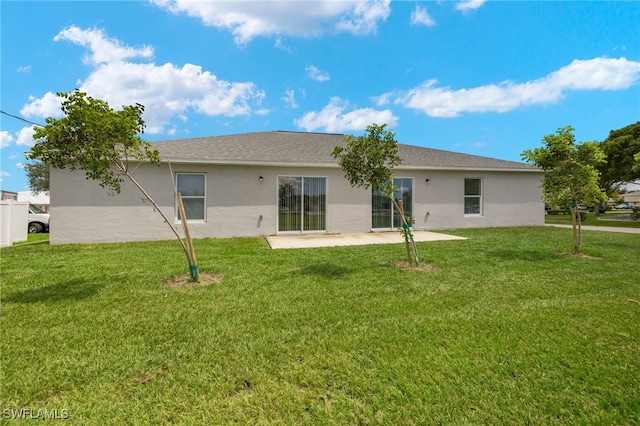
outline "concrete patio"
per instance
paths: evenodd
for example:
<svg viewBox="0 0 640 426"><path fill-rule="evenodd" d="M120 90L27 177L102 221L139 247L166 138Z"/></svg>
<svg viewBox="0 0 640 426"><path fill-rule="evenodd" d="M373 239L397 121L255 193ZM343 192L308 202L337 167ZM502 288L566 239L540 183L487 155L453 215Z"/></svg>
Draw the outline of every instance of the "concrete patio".
<svg viewBox="0 0 640 426"><path fill-rule="evenodd" d="M272 249L308 248L361 245L382 244L399 244L404 242L401 232L376 232L353 234L326 234L282 235L265 237ZM428 231L413 231L414 241L419 242L450 240L463 240L467 238Z"/></svg>

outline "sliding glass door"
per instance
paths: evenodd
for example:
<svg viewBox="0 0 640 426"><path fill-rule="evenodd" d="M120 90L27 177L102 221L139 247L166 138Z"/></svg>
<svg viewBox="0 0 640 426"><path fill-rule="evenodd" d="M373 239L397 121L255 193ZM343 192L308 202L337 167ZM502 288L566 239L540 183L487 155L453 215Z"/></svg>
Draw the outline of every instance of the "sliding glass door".
<svg viewBox="0 0 640 426"><path fill-rule="evenodd" d="M402 226L402 222L399 213L389 198L380 191L372 191L372 229L385 229L398 228ZM412 216L412 210L413 202L412 198L413 179L409 178L394 178L394 184L397 189L394 193L394 197L398 200L402 200L403 204L403 208L406 216Z"/></svg>
<svg viewBox="0 0 640 426"><path fill-rule="evenodd" d="M285 176L278 178L278 232L285 232L326 231L326 177L307 177Z"/></svg>

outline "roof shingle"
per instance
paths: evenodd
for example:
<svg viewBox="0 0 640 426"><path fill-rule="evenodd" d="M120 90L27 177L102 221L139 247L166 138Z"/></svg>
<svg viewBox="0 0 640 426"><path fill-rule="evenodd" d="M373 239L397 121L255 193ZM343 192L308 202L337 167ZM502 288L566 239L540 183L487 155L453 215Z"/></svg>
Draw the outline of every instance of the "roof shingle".
<svg viewBox="0 0 640 426"><path fill-rule="evenodd" d="M344 145L344 135L338 134L280 131L272 131L165 141L152 143L154 147L159 150L161 158L176 162L199 162L204 163L298 165L337 166L337 160L330 155L335 146ZM398 168L445 169L480 169L538 171L538 169L527 164L523 163L415 146L399 144L399 154L404 161Z"/></svg>

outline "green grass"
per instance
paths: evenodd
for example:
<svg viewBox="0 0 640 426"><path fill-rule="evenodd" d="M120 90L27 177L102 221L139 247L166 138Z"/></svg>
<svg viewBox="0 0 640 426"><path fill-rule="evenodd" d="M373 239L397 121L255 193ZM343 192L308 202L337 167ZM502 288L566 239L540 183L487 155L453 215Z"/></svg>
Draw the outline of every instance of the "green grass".
<svg viewBox="0 0 640 426"><path fill-rule="evenodd" d="M606 226L617 227L640 228L640 220L625 220L631 215L630 211L621 213L616 211L597 215L591 213L587 214L586 220L581 224L591 226ZM571 224L571 216L567 214L545 215L545 222L548 224Z"/></svg>
<svg viewBox="0 0 640 426"><path fill-rule="evenodd" d="M435 272L400 270L395 264L405 256L402 244L271 251L262 239L195 240L201 272L219 274L223 281L209 286L174 289L163 284L167 278L187 273L182 252L176 242L51 246L39 243L1 249L1 410L67 410L71 424L105 425L136 424L515 424L631 424L640 422L640 248L638 235L596 232L584 236L584 257L567 256L572 247L571 230L541 227L450 231L469 240L419 243L421 258L438 266Z"/></svg>
<svg viewBox="0 0 640 426"><path fill-rule="evenodd" d="M21 242L17 242L13 244L15 246L27 244L41 244L48 243L49 239L49 233L36 233L32 234L27 234L27 241Z"/></svg>

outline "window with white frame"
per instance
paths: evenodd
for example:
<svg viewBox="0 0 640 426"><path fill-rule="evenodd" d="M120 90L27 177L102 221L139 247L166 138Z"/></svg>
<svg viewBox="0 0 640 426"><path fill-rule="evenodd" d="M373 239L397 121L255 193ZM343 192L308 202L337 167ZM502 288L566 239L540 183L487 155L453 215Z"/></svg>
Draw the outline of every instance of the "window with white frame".
<svg viewBox="0 0 640 426"><path fill-rule="evenodd" d="M464 183L464 215L482 215L482 179L476 178L465 178Z"/></svg>
<svg viewBox="0 0 640 426"><path fill-rule="evenodd" d="M181 195L183 201L186 217L188 221L204 221L206 217L206 201L205 197L206 191L206 175L202 173L177 173L176 178L177 190ZM178 220L182 220L178 207L176 205L176 216Z"/></svg>

